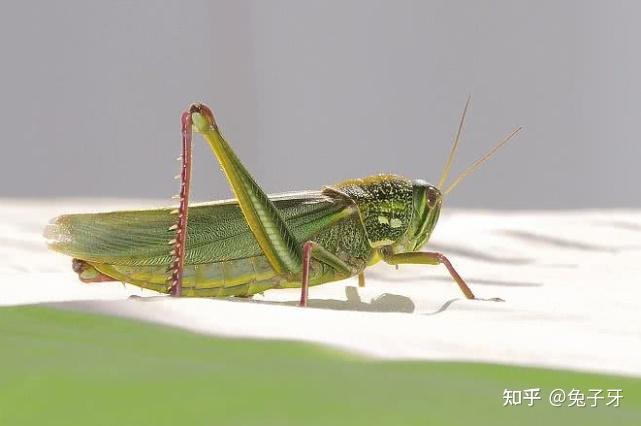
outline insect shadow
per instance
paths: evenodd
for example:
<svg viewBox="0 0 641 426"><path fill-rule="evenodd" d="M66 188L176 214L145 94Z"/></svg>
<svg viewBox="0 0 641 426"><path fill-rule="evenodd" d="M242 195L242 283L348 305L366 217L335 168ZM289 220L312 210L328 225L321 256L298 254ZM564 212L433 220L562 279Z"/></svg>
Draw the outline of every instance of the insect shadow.
<svg viewBox="0 0 641 426"><path fill-rule="evenodd" d="M373 272L368 275L373 278L376 278L391 282L413 282L419 280L425 281L427 283L431 281L447 282L451 283L452 281L450 277L429 275L408 277L406 276L396 276L389 274L383 275L379 275L375 272ZM510 281L496 280L477 278L469 278L469 282L476 285L488 285L508 287L542 287L543 283L538 282L520 281Z"/></svg>
<svg viewBox="0 0 641 426"><path fill-rule="evenodd" d="M537 243L550 246L586 251L597 251L614 253L619 251L619 248L592 244L555 237L523 231L513 230L497 231L511 238L519 239L523 241Z"/></svg>
<svg viewBox="0 0 641 426"><path fill-rule="evenodd" d="M594 222L598 225L603 226L607 226L625 230L633 231L637 231L641 232L641 224L636 223L632 222L620 221L614 221L608 222L602 221L604 222Z"/></svg>
<svg viewBox="0 0 641 426"><path fill-rule="evenodd" d="M325 299L312 299L308 300L308 306L314 308L337 310L346 310L372 312L384 312L413 313L415 310L415 303L408 297L400 295L385 293L373 299L368 303L362 301L357 288L352 286L346 286L345 291L347 300ZM298 306L298 301L271 301L255 300L249 299L248 302L255 303L294 306Z"/></svg>
<svg viewBox="0 0 641 426"><path fill-rule="evenodd" d="M325 299L312 299L308 300L308 307L324 309L350 311L373 312L414 313L416 308L414 302L408 297L400 295L385 293L371 300L370 303L363 302L358 292L358 287L346 286L345 291L347 300ZM224 300L237 303L252 303L270 305L291 306L298 307L298 301L272 301L258 300L249 298L231 297L225 298L216 298L216 300ZM426 312L422 314L429 316L439 314L447 310L454 302L465 300L460 298L454 298L446 301L437 309L431 312ZM157 296L145 297L133 295L129 299L141 301L153 301L166 299L167 296Z"/></svg>
<svg viewBox="0 0 641 426"><path fill-rule="evenodd" d="M443 312L449 308L453 303L462 299L458 298L454 298L448 300L436 310L432 312L428 312L423 314L423 315L430 316L438 314Z"/></svg>
<svg viewBox="0 0 641 426"><path fill-rule="evenodd" d="M469 258L474 260L495 263L510 264L519 265L535 263L534 259L519 257L507 257L495 256L485 252L462 247L458 246L442 244L436 244L431 244L431 246L434 250L452 255Z"/></svg>

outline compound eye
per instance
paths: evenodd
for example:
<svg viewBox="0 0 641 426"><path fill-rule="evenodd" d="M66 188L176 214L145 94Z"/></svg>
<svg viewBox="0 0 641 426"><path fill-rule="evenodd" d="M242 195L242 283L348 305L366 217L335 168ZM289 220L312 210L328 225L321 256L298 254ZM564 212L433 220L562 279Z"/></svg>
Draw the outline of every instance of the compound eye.
<svg viewBox="0 0 641 426"><path fill-rule="evenodd" d="M433 188L428 188L427 193L427 201L430 208L431 208L435 207L440 197L438 192Z"/></svg>

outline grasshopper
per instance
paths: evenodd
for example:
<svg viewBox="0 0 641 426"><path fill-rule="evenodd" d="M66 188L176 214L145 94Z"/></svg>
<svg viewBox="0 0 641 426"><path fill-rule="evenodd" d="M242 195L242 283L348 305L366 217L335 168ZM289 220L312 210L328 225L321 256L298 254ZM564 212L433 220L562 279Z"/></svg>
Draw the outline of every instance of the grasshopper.
<svg viewBox="0 0 641 426"><path fill-rule="evenodd" d="M474 294L444 254L419 250L429 239L437 223L445 196L467 176L476 169L522 129L518 127L486 154L471 165L443 190L455 157L470 99L468 98L445 166L437 185L393 175L378 175L345 181L319 190L266 195L223 137L211 110L203 104L193 104L181 115L182 141L179 205L177 209L169 208L58 216L50 222L44 233L52 250L71 256L73 268L82 282L120 281L175 296L194 296L213 297L232 296L247 297L271 289L301 287L300 306L307 306L309 287L358 275L360 285L364 285L364 269L382 260L390 265L409 264L444 265L467 299L475 299ZM236 199L189 205L192 131L201 134L211 147L227 178Z"/></svg>

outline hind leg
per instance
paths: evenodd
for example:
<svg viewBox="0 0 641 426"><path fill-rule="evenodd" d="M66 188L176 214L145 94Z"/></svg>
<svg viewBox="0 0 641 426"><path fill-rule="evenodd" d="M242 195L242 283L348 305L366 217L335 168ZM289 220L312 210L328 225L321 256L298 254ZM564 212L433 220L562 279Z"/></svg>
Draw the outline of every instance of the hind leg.
<svg viewBox="0 0 641 426"><path fill-rule="evenodd" d="M73 271L77 273L80 280L84 283L106 282L111 281L118 281L110 276L105 275L100 272L93 266L87 262L76 258L72 259L72 267Z"/></svg>

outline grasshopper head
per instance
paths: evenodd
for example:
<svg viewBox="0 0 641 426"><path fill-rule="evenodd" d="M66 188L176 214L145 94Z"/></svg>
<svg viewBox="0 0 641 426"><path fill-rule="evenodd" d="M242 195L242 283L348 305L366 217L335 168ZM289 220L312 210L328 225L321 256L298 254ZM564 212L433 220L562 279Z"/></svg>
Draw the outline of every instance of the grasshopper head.
<svg viewBox="0 0 641 426"><path fill-rule="evenodd" d="M189 115L194 129L200 133L204 133L209 130L216 129L217 125L213 114L210 108L203 104L198 103L190 104L189 111Z"/></svg>
<svg viewBox="0 0 641 426"><path fill-rule="evenodd" d="M419 179L412 181L413 197L413 208L414 212L412 222L408 230L409 250L416 251L427 242L437 223L439 218L443 200L443 195L437 187Z"/></svg>

